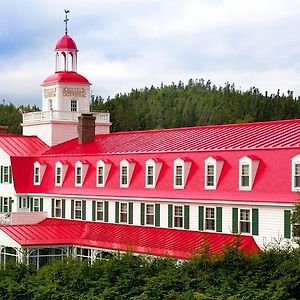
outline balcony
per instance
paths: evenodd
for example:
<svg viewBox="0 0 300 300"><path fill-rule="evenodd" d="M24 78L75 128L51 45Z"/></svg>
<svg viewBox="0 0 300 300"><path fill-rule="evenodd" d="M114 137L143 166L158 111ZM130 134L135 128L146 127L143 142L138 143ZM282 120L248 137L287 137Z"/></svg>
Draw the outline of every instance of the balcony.
<svg viewBox="0 0 300 300"><path fill-rule="evenodd" d="M50 111L39 111L35 112L23 113L23 126L25 123L25 125L43 122L56 121L73 121L77 122L78 121L78 117L83 113L92 113L96 118L96 122L106 123L110 123L110 113L91 112L63 111L52 110Z"/></svg>

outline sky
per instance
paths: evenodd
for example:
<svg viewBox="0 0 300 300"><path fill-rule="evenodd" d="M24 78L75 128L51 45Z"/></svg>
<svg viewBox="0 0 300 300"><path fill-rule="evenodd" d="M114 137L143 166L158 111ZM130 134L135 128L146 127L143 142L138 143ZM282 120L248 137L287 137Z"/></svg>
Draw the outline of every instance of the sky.
<svg viewBox="0 0 300 300"><path fill-rule="evenodd" d="M78 49L78 72L87 78L92 84L92 93L107 98L119 93L130 92L132 88L141 88L181 81L186 82L191 78L210 80L217 86L223 85L227 82L234 83L236 88L247 90L255 85L262 92L276 93L278 88L283 94L292 89L295 96L300 96L300 0L140 0L53 0L49 1L29 0L0 0L0 100L17 105L41 105L41 82L54 72L54 48L57 41L64 33L64 9L70 9L68 30L69 34L76 42Z"/></svg>

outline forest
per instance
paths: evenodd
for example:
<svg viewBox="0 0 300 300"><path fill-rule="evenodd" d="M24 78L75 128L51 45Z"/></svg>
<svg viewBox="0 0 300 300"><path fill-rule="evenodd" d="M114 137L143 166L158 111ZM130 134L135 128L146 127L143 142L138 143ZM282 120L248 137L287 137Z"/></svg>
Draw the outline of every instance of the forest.
<svg viewBox="0 0 300 300"><path fill-rule="evenodd" d="M109 258L90 264L86 261L72 260L58 261L51 265L47 265L37 270L29 266L19 264L12 264L0 269L0 299L6 299L35 300L52 299L79 299L90 300L103 299L111 300L115 299L124 300L168 299L177 300L201 300L216 299L239 300L248 299L275 300L300 299L300 254L299 249L286 248L281 250L277 247L263 251L255 256L246 256L234 247L226 248L223 255L213 255L207 251L188 260L179 262L170 258L156 258L143 255L137 256L129 252L124 254L117 253Z"/></svg>
<svg viewBox="0 0 300 300"><path fill-rule="evenodd" d="M293 92L289 91L283 93L278 89L275 94L262 93L254 86L245 91L237 90L234 84L227 83L222 86L218 87L209 80L199 79L195 80L191 79L186 83L180 81L176 84L166 85L162 84L158 87L151 86L140 89L132 89L130 93L118 94L111 98L104 99L98 95L93 95L91 101L91 107L93 111L109 112L111 115L112 131L122 131L169 128L203 125L223 124L300 118L300 104L299 97L294 97ZM0 125L9 125L9 133L20 133L22 117L21 112L40 110L36 105L16 107L12 104L1 103L0 108Z"/></svg>

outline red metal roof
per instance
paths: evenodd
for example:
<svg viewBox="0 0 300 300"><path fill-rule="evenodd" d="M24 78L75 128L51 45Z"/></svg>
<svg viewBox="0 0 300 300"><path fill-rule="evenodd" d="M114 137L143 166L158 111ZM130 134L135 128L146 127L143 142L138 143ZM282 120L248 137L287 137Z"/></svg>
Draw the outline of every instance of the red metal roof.
<svg viewBox="0 0 300 300"><path fill-rule="evenodd" d="M190 152L201 151L217 151L261 149L275 149L300 148L300 119L292 120L238 124L207 126L202 126L187 128L183 128L156 130L125 132L97 135L95 142L87 144L78 144L77 138L53 147L43 154L48 155L82 155L140 153Z"/></svg>
<svg viewBox="0 0 300 300"><path fill-rule="evenodd" d="M2 148L6 153L12 157L18 156L19 157L26 157L37 156L48 149L49 147L42 141L37 137L35 136L24 136L9 134L3 134L5 135L0 135L0 148Z"/></svg>
<svg viewBox="0 0 300 300"><path fill-rule="evenodd" d="M73 71L59 71L46 78L44 81L42 85L44 85L52 83L73 83L86 84L90 84L88 80L83 76Z"/></svg>
<svg viewBox="0 0 300 300"><path fill-rule="evenodd" d="M252 236L237 236L229 234L211 233L186 230L169 229L127 225L92 222L74 221L55 219L46 219L40 223L33 225L21 225L1 226L0 229L2 230L18 243L23 246L70 245L74 245L121 251L130 251L158 256L171 256L180 259L187 259L196 253L200 253L208 248L211 253L216 253L220 254L224 251L224 247L239 244L238 248L248 254L253 253L257 253L259 249Z"/></svg>
<svg viewBox="0 0 300 300"><path fill-rule="evenodd" d="M56 45L55 50L76 50L77 52L77 47L75 42L66 32L58 41Z"/></svg>

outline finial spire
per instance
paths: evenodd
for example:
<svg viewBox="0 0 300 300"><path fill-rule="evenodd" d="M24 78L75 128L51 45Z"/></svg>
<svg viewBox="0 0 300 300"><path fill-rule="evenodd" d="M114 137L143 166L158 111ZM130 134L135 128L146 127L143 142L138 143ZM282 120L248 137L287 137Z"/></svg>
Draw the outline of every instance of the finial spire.
<svg viewBox="0 0 300 300"><path fill-rule="evenodd" d="M68 31L67 24L69 20L68 17L68 15L67 15L70 11L65 9L64 12L65 10L65 20L64 18L65 26L65 33L67 34Z"/></svg>

